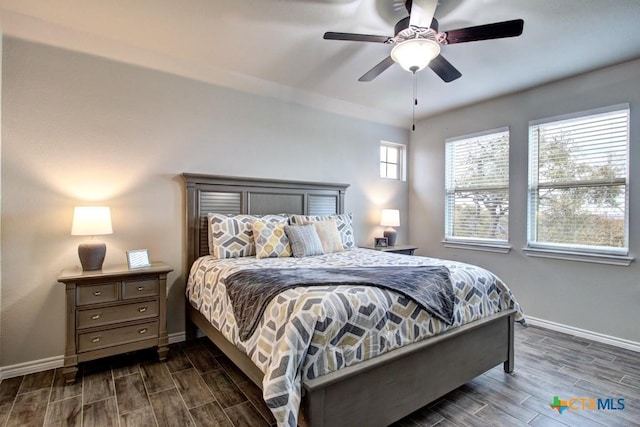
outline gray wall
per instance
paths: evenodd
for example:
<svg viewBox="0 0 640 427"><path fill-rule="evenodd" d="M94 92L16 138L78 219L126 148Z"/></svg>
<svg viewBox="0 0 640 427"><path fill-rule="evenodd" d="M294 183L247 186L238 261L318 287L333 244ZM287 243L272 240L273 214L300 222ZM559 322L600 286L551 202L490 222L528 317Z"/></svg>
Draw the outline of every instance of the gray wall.
<svg viewBox="0 0 640 427"><path fill-rule="evenodd" d="M1 163L2 153L2 131L1 133L2 125L2 114L1 101L0 104L0 176L1 178L2 161ZM0 307L2 307L2 262L1 264L2 256L2 247L0 243ZM0 37L0 71L2 68L2 51L3 41ZM2 98L2 73L0 73L0 101ZM0 362L3 353L2 348L2 341L0 337ZM2 199L1 184L0 187L0 213L1 211ZM2 223L2 217L0 214L0 242L2 233L1 231ZM0 334L2 330L2 316L0 312ZM0 33L2 30L0 27ZM1 362L0 366L2 366Z"/></svg>
<svg viewBox="0 0 640 427"><path fill-rule="evenodd" d="M111 206L114 233L102 239L108 244L105 265L126 264L126 249L148 248L152 259L172 264L174 271L169 277L169 334L183 331L183 307L185 240L183 229L183 189L178 174L184 172L347 183L346 209L355 213L356 243L367 244L380 233L379 212L384 206L401 208L405 226L400 228L400 241L406 241L407 183L378 179L379 141L384 140L408 144L407 130L336 115L298 105L281 102L101 58L9 38L4 40L2 79L2 250L1 367L63 355L64 349L64 288L56 280L61 270L79 265L76 249L82 238L69 236L73 206L92 202Z"/></svg>
<svg viewBox="0 0 640 427"><path fill-rule="evenodd" d="M632 257L640 255L640 147L637 140L640 132L640 61L635 61L561 81L541 87L464 108L421 121L411 139L412 154L410 166L410 230L412 242L420 246L419 254L454 259L481 265L495 272L510 286L527 314L540 319L640 343L637 312L640 305L640 267L637 261L626 267L528 257L522 250L526 243L526 212L528 121L627 102L631 105L630 152L630 248ZM513 248L509 254L503 254L444 248L442 242L444 234L444 142L446 138L502 127L510 126L510 242Z"/></svg>

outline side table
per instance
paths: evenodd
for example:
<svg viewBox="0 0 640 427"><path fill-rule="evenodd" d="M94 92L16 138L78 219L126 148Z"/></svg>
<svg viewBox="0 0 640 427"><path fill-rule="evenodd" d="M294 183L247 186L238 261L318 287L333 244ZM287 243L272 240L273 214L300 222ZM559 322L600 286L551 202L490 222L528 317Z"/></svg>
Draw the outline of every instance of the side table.
<svg viewBox="0 0 640 427"><path fill-rule="evenodd" d="M63 372L67 383L74 382L78 367L78 363L145 348L157 346L160 360L165 360L168 349L168 337L166 323L166 286L167 274L174 269L163 263L154 263L148 268L130 269L126 266L108 267L95 271L83 271L79 268L62 271L57 280L66 285L66 345Z"/></svg>
<svg viewBox="0 0 640 427"><path fill-rule="evenodd" d="M417 247L412 245L397 245L393 246L381 247L368 246L365 248L369 249L401 254L408 255L413 255Z"/></svg>

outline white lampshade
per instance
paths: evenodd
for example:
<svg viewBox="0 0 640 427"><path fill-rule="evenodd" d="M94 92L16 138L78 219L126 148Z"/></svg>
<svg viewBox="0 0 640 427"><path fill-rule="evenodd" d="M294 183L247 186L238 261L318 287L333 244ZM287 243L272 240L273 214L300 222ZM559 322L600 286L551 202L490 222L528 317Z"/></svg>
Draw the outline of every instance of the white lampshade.
<svg viewBox="0 0 640 427"><path fill-rule="evenodd" d="M421 38L414 38L402 42L394 46L391 52L391 58L404 69L410 72L416 72L421 70L427 66L431 60L440 54L440 45L433 40Z"/></svg>
<svg viewBox="0 0 640 427"><path fill-rule="evenodd" d="M74 210L71 235L90 236L111 234L113 233L111 221L110 208L102 206L87 206L83 207L75 207Z"/></svg>
<svg viewBox="0 0 640 427"><path fill-rule="evenodd" d="M390 227L396 227L400 225L399 210L395 209L383 209L382 211L380 225Z"/></svg>

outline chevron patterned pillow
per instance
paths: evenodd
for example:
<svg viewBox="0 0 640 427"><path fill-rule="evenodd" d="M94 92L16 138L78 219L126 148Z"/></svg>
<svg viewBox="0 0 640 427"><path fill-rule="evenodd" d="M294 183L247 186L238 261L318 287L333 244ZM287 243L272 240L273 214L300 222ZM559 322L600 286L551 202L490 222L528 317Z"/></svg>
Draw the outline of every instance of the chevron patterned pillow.
<svg viewBox="0 0 640 427"><path fill-rule="evenodd" d="M264 221L287 224L287 217L279 215L265 215L261 216L240 214L241 215L232 215L216 213L208 213L210 245L210 254L218 259L233 258L251 256L255 256L256 250L253 235L252 224L259 219Z"/></svg>
<svg viewBox="0 0 640 427"><path fill-rule="evenodd" d="M292 254L290 243L284 229L286 223L280 222L271 222L263 220L256 220L252 225L254 239L256 250L256 258L290 257Z"/></svg>

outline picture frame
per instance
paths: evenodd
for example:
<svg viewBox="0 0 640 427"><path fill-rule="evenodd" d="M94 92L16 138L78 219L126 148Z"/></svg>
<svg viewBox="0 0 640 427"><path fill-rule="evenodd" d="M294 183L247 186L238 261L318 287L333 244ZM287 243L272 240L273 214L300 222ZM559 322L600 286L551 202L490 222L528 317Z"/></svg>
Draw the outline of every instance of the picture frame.
<svg viewBox="0 0 640 427"><path fill-rule="evenodd" d="M134 250L129 250L126 252L127 256L127 263L129 269L134 269L150 267L151 265L149 257L148 249L136 249Z"/></svg>
<svg viewBox="0 0 640 427"><path fill-rule="evenodd" d="M375 237L374 240L374 246L377 248L386 248L388 245L388 239L385 237Z"/></svg>

